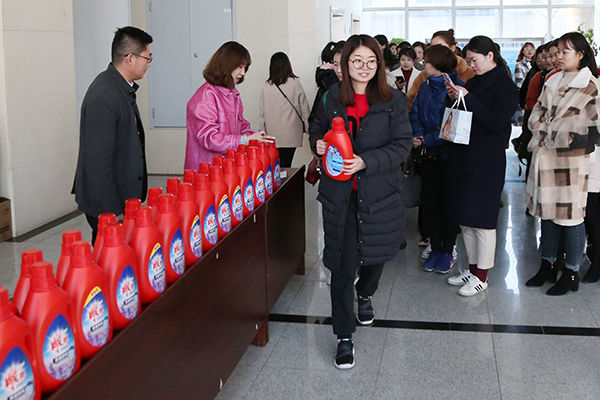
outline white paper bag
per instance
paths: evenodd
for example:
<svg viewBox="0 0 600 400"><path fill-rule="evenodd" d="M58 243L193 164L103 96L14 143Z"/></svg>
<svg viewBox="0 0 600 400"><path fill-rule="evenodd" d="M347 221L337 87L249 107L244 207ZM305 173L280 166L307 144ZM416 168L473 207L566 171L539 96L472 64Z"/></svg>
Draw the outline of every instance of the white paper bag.
<svg viewBox="0 0 600 400"><path fill-rule="evenodd" d="M452 107L445 109L440 131L440 138L458 144L469 144L472 116L472 112L466 111L466 106L462 92L463 91L459 91L459 95ZM462 103L465 111L458 109L460 103Z"/></svg>

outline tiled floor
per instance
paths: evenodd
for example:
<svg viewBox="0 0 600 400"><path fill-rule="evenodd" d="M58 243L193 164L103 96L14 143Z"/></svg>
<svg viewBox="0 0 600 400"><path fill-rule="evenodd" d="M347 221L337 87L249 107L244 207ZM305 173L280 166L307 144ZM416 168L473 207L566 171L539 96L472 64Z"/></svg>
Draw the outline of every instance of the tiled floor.
<svg viewBox="0 0 600 400"><path fill-rule="evenodd" d="M524 186L517 174L518 166L513 153L508 152L509 165L498 229L498 241L495 266L489 275L490 288L479 296L464 298L457 295L457 289L446 284L447 276L419 270L421 248L417 247L416 210L409 210L407 224L408 247L386 265L378 291L373 299L376 317L382 323L371 327L359 327L355 335L356 365L353 370L339 371L332 366L337 341L328 323L317 317L318 323L270 322L270 342L265 348L250 347L223 388L217 399L554 399L600 399L600 284L582 284L578 292L559 297L545 296L548 283L542 288L526 288L523 283L536 272L539 265L539 223L525 215ZM323 249L320 209L316 200L316 188L306 185L307 249L305 275L293 277L273 310L274 320L285 321L290 316L330 317L330 303L327 276L320 257ZM61 233L68 229L80 229L88 241L90 235L86 220L81 216L21 243L0 243L0 283L12 292L18 277L20 252L33 247L42 249L46 259L56 264L60 253ZM466 264L464 248L459 235L457 270ZM151 185L164 185L165 177L152 177ZM584 274L588 267L587 259L581 269Z"/></svg>

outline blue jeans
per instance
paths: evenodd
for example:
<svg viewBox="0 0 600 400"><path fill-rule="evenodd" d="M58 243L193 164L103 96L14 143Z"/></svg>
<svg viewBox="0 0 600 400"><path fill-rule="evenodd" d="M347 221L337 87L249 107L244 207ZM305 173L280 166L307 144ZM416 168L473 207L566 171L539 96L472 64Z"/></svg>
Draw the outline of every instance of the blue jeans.
<svg viewBox="0 0 600 400"><path fill-rule="evenodd" d="M559 246L559 242L562 230L565 238L566 250L566 268L570 269L576 272L579 270L585 247L586 236L584 223L574 226L561 226L556 224L550 220L541 220L541 233L542 231L541 241L542 259L552 262L557 261L557 254Z"/></svg>

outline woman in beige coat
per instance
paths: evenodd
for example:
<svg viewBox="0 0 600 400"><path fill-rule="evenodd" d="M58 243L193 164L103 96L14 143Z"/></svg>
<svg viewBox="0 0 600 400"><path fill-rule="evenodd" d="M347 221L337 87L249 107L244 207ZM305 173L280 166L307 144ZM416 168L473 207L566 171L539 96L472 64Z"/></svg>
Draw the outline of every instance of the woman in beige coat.
<svg viewBox="0 0 600 400"><path fill-rule="evenodd" d="M309 105L301 83L293 72L289 58L284 52L277 52L270 59L269 77L263 86L260 97L260 124L263 130L270 136L275 138L280 157L280 167L290 167L297 147L302 147L303 135L308 127L308 119L310 112Z"/></svg>

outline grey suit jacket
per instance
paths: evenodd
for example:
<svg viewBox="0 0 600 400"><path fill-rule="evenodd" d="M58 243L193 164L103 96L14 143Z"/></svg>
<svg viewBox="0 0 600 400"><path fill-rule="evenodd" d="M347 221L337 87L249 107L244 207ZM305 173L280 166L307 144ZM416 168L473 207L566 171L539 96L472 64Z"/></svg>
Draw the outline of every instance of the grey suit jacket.
<svg viewBox="0 0 600 400"><path fill-rule="evenodd" d="M132 198L139 198L145 200L147 188L147 173L144 144L145 144L144 132L136 101L136 91L139 86L134 83L132 87L110 63L108 68L97 76L88 89L83 101L81 110L79 155L73 189L79 210L96 218L99 214L111 212L117 215L123 213L125 200Z"/></svg>

